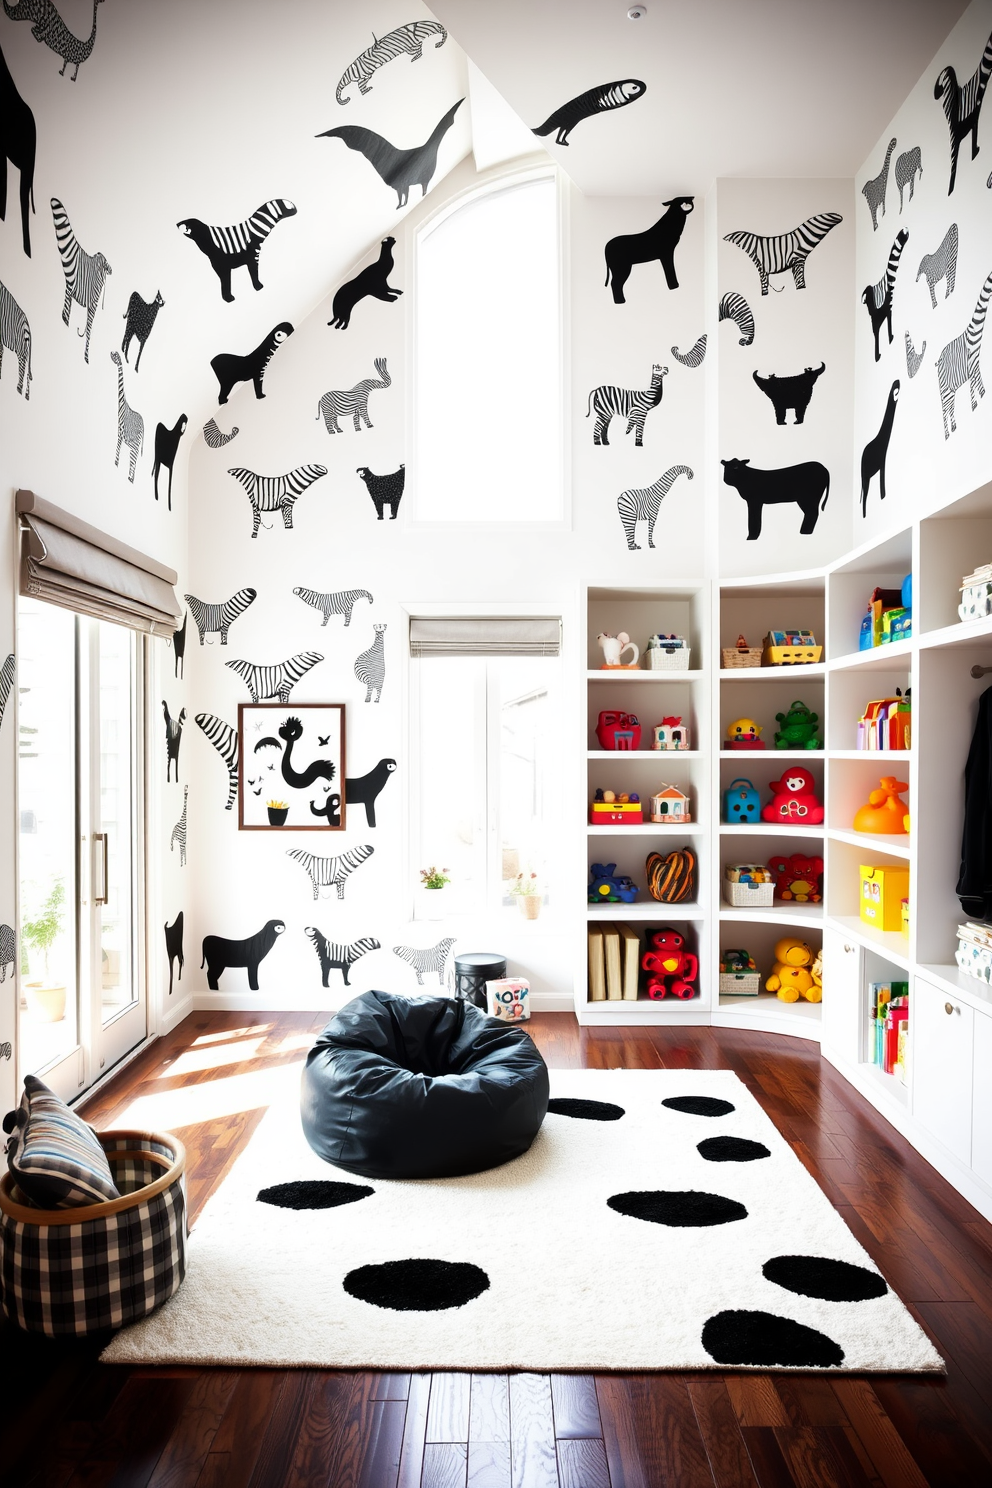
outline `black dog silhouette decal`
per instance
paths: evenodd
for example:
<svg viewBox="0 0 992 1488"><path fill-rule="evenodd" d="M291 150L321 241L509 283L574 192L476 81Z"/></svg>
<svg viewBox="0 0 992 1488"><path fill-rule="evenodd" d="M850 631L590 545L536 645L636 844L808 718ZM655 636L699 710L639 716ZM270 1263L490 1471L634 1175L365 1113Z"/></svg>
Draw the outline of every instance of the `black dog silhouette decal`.
<svg viewBox="0 0 992 1488"><path fill-rule="evenodd" d="M397 209L406 205L410 188L419 184L425 196L436 170L439 145L454 121L454 116L464 99L460 99L442 118L429 137L422 145L407 149L399 149L374 131L358 126L340 126L320 133L316 137L338 137L348 148L364 155L386 185L392 187L397 193Z"/></svg>
<svg viewBox="0 0 992 1488"><path fill-rule="evenodd" d="M327 324L339 329L345 329L349 327L351 315L357 303L364 298L371 297L390 303L394 302L403 292L388 285L388 277L394 266L392 250L396 239L390 236L382 240L379 258L338 289L332 303L333 318Z"/></svg>
<svg viewBox="0 0 992 1488"><path fill-rule="evenodd" d="M375 801L398 766L396 760L391 758L383 758L373 769L361 777L348 777L345 783L345 800L350 805L365 804L367 823L370 828L376 827Z"/></svg>
<svg viewBox="0 0 992 1488"><path fill-rule="evenodd" d="M276 326L253 351L246 355L223 353L214 357L210 364L218 380L220 387L218 398L219 405L226 403L231 392L237 384L249 381L253 383L256 399L264 398L262 384L267 367L275 351L293 332L294 328L289 322L283 322Z"/></svg>
<svg viewBox="0 0 992 1488"><path fill-rule="evenodd" d="M258 971L260 963L271 950L277 939L287 928L282 920L269 920L259 932L242 940L231 940L213 935L206 936L202 944L203 958L200 969L206 964L208 988L214 991L219 990L218 979L225 970L233 968L247 968L250 991L258 991Z"/></svg>
<svg viewBox="0 0 992 1488"><path fill-rule="evenodd" d="M810 535L814 532L820 510L825 508L829 493L830 473L820 462L808 462L773 470L752 468L748 459L722 460L725 483L736 488L747 504L748 514L747 541L756 540L761 534L763 506L795 501L803 514L800 535Z"/></svg>
<svg viewBox="0 0 992 1488"><path fill-rule="evenodd" d="M694 209L694 196L679 196L663 203L667 210L653 226L639 234L621 235L608 241L605 250L607 272L606 285L610 285L612 277L612 292L615 304L625 303L624 287L634 265L658 260L662 265L669 290L679 288L674 262L674 253L683 233L686 217Z"/></svg>
<svg viewBox="0 0 992 1488"><path fill-rule="evenodd" d="M164 468L168 470L168 510L171 511L171 493L174 462L181 438L187 428L188 420L184 413L179 418L173 428L169 429L160 422L157 425L155 434L153 475L155 500L158 501L158 479L160 470Z"/></svg>
<svg viewBox="0 0 992 1488"><path fill-rule="evenodd" d="M868 490L872 478L877 474L879 478L880 497L883 501L886 495L885 466L896 406L900 391L900 383L897 378L891 386L883 419L877 435L865 445L861 461L861 493L862 517L866 517Z"/></svg>
<svg viewBox="0 0 992 1488"><path fill-rule="evenodd" d="M754 382L773 404L777 425L785 425L787 412L790 407L795 411L795 424L803 424L815 383L825 370L825 361L819 369L807 367L803 373L784 377L773 374L763 377L756 370L753 374Z"/></svg>

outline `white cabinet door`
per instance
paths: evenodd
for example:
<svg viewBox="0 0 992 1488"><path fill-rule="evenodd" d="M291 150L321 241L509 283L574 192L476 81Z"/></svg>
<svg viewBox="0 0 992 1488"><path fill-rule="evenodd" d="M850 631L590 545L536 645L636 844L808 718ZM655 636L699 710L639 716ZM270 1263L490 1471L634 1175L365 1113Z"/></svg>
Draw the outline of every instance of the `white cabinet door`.
<svg viewBox="0 0 992 1488"><path fill-rule="evenodd" d="M913 1113L923 1127L964 1164L971 1164L974 1019L973 1009L920 977L916 977L910 1007Z"/></svg>
<svg viewBox="0 0 992 1488"><path fill-rule="evenodd" d="M992 1017L976 1011L974 1018L974 1092L971 1164L977 1176L992 1186Z"/></svg>
<svg viewBox="0 0 992 1488"><path fill-rule="evenodd" d="M853 1065L861 1060L861 950L857 943L831 927L825 925L823 933L823 966L822 1043L834 1054Z"/></svg>

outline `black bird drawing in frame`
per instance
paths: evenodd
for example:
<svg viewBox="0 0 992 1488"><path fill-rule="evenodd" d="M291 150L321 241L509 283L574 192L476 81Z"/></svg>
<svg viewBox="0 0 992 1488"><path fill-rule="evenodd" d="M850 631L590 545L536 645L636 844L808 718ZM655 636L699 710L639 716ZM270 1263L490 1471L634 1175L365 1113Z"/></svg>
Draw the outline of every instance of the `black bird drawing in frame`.
<svg viewBox="0 0 992 1488"><path fill-rule="evenodd" d="M410 149L399 149L377 133L363 127L346 125L327 130L315 137L339 137L348 148L363 154L385 183L397 192L397 209L406 205L410 188L419 184L425 196L436 169L438 149L464 99L459 99L441 119L426 142Z"/></svg>

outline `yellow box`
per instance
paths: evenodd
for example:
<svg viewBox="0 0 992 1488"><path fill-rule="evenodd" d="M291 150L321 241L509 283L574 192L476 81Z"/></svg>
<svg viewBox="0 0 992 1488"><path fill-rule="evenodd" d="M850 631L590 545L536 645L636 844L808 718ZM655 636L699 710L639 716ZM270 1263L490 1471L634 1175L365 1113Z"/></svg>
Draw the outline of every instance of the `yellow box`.
<svg viewBox="0 0 992 1488"><path fill-rule="evenodd" d="M861 864L860 869L860 918L877 929L885 931L900 931L902 927L902 900L909 895L909 868Z"/></svg>

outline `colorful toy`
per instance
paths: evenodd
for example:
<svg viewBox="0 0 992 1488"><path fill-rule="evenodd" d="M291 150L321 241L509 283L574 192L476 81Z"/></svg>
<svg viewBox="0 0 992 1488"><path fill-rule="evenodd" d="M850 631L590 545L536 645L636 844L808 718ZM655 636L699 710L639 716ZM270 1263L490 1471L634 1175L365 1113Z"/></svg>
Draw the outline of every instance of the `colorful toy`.
<svg viewBox="0 0 992 1488"><path fill-rule="evenodd" d="M765 990L775 992L779 999L788 1003L796 1002L801 995L809 1002L819 1002L822 998L822 985L816 984L810 970L815 958L813 950L806 942L794 937L785 937L777 942L774 949L776 958L772 971L765 983Z"/></svg>
<svg viewBox="0 0 992 1488"><path fill-rule="evenodd" d="M788 856L780 853L769 860L768 867L774 879L776 895L783 900L803 904L820 902L822 895L822 875L824 866L822 858L795 854Z"/></svg>
<svg viewBox="0 0 992 1488"><path fill-rule="evenodd" d="M616 637L603 633L598 635L597 640L604 654L604 661L600 669L616 669L637 670L640 653L639 647L631 641L627 633L620 631ZM625 664L621 662L621 656L628 648L634 652L633 660Z"/></svg>
<svg viewBox="0 0 992 1488"><path fill-rule="evenodd" d="M773 793L772 801L760 812L763 820L784 825L815 825L823 822L824 810L814 791L815 781L811 773L803 767L794 767L779 780L770 782L770 788Z"/></svg>
<svg viewBox="0 0 992 1488"><path fill-rule="evenodd" d="M866 705L864 713L858 723L857 738L857 748L861 750L903 750L911 748L911 694L908 688L905 697L897 687L895 696L871 701Z"/></svg>
<svg viewBox="0 0 992 1488"><path fill-rule="evenodd" d="M622 902L631 904L636 898L639 890L628 876L616 874L616 862L606 863L593 863L590 867L590 882L588 890L588 902L594 904Z"/></svg>
<svg viewBox="0 0 992 1488"><path fill-rule="evenodd" d="M698 962L696 956L683 950L686 938L673 927L665 927L650 934L650 940L655 949L644 953L641 962L642 969L650 973L647 985L648 996L653 999L663 999L667 993L671 993L682 1000L694 997L696 988L692 985L698 975Z"/></svg>
<svg viewBox="0 0 992 1488"><path fill-rule="evenodd" d="M884 617L887 611L903 610L902 590L877 588L872 591L865 615L861 623L859 638L859 650L866 650L882 644Z"/></svg>
<svg viewBox="0 0 992 1488"><path fill-rule="evenodd" d="M902 900L909 897L909 867L902 867L861 864L860 869L861 890L860 907L860 918L876 929L886 931L900 931L902 920Z"/></svg>
<svg viewBox="0 0 992 1488"><path fill-rule="evenodd" d="M649 854L646 861L647 886L652 898L662 903L680 903L692 900L695 889L696 855L690 847L663 855L655 851Z"/></svg>
<svg viewBox="0 0 992 1488"><path fill-rule="evenodd" d="M760 805L760 796L750 780L743 778L736 778L724 792L724 821L729 824L755 822L759 821Z"/></svg>
<svg viewBox="0 0 992 1488"><path fill-rule="evenodd" d="M651 821L664 823L669 822L682 823L691 822L691 814L688 796L676 787L664 783L659 791L651 796L650 808Z"/></svg>
<svg viewBox="0 0 992 1488"><path fill-rule="evenodd" d="M823 952L822 947L818 951L814 960L810 968L810 974L815 988L819 989L819 996L807 1000L814 1001L822 1001L823 970Z"/></svg>
<svg viewBox="0 0 992 1488"><path fill-rule="evenodd" d="M763 658L763 665L798 665L818 663L822 654L822 647L817 645L814 634L807 630L770 630L765 639Z"/></svg>
<svg viewBox="0 0 992 1488"><path fill-rule="evenodd" d="M755 962L746 949L728 949L721 951L719 971L719 995L724 996L758 996L760 989L760 977Z"/></svg>
<svg viewBox="0 0 992 1488"><path fill-rule="evenodd" d="M596 732L600 748L605 751L616 751L627 752L639 749L641 737L641 726L635 714L611 710L600 711Z"/></svg>
<svg viewBox="0 0 992 1488"><path fill-rule="evenodd" d="M591 825L626 825L641 824L643 820L643 810L638 793L625 793L618 795L611 790L596 789L593 801L590 805L589 820Z"/></svg>
<svg viewBox="0 0 992 1488"><path fill-rule="evenodd" d="M787 714L777 713L776 720L782 725L775 735L775 748L780 749L822 749L823 745L822 740L816 737L816 729L818 722L818 715L810 710L802 701L796 700L790 706Z"/></svg>
<svg viewBox="0 0 992 1488"><path fill-rule="evenodd" d="M677 716L666 716L653 730L654 739L651 747L655 750L689 750L689 726L683 723L682 716Z"/></svg>
<svg viewBox="0 0 992 1488"><path fill-rule="evenodd" d="M855 814L853 825L855 831L883 834L902 835L906 833L905 821L907 806L898 793L909 789L908 782L900 782L893 776L881 778L880 787L870 793L868 804L859 808Z"/></svg>
<svg viewBox="0 0 992 1488"><path fill-rule="evenodd" d="M530 1018L529 992L530 992L529 980L525 978L505 978L485 982L489 1016L508 1022L521 1022Z"/></svg>
<svg viewBox="0 0 992 1488"><path fill-rule="evenodd" d="M740 718L729 724L727 730L727 747L732 749L749 750L762 750L766 748L766 743L759 738L763 728L749 718Z"/></svg>

